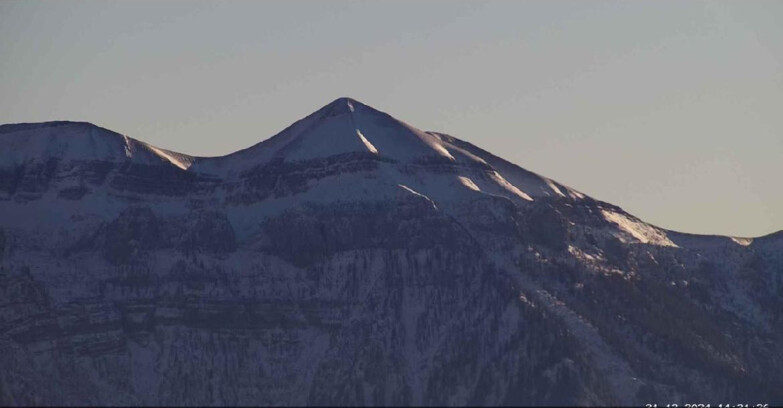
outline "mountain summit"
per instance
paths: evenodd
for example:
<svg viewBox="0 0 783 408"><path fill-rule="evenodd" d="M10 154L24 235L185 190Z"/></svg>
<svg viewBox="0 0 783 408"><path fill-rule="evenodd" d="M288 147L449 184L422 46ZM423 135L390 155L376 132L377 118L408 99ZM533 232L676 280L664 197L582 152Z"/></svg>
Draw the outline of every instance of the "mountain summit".
<svg viewBox="0 0 783 408"><path fill-rule="evenodd" d="M0 125L0 368L0 405L629 405L732 401L783 404L783 380L771 374L783 370L783 278L783 239L780 233L757 239L682 234L653 226L620 209L504 160L465 141L440 133L423 131L350 98L339 98L259 144L222 157L194 157L169 151L84 122Z"/></svg>
<svg viewBox="0 0 783 408"><path fill-rule="evenodd" d="M297 122L273 137L247 149L218 159L221 163L226 159L236 161L252 161L259 164L275 159L289 162L293 162L324 158L345 154L358 154L367 153L376 155L382 160L400 163L410 163L441 158L449 161L482 162L482 160L456 146L448 146L449 142L436 134L422 131L358 101L348 98L339 98ZM202 159L203 169L209 168L212 160Z"/></svg>

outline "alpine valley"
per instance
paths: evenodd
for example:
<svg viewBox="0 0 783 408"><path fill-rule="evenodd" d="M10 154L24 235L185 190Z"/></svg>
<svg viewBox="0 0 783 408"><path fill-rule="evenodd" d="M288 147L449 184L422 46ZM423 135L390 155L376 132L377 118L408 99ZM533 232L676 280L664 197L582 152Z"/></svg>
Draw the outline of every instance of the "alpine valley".
<svg viewBox="0 0 783 408"><path fill-rule="evenodd" d="M608 204L511 163L447 134L422 131L353 99L340 98L259 144L223 157L193 157L159 148L85 122L56 122L0 125L0 405L548 405L783 404L783 232L757 238L690 235L658 228Z"/></svg>

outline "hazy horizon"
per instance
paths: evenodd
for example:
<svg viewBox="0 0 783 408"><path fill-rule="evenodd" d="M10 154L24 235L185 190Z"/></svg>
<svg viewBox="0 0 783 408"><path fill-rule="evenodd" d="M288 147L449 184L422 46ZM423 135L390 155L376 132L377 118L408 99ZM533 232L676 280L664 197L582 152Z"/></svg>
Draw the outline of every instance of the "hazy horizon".
<svg viewBox="0 0 783 408"><path fill-rule="evenodd" d="M169 150L200 156L223 155L258 143L338 97L349 96L421 129L452 134L527 169L614 204L652 224L682 232L758 237L783 229L783 189L778 187L778 175L783 174L783 40L783 2L313 2L0 2L0 123L84 120Z"/></svg>

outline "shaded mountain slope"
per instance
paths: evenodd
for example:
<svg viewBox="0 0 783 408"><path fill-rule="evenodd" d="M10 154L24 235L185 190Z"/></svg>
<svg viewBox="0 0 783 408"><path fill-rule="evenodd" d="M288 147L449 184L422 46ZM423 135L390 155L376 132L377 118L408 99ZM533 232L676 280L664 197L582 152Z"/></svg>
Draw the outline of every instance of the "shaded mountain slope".
<svg viewBox="0 0 783 408"><path fill-rule="evenodd" d="M591 405L704 402L783 403L783 382L774 374L782 369L783 243L779 233L753 240L679 234L652 226L620 209L517 166L452 136L420 130L350 98L340 98L255 146L223 157L198 158L167 151L89 124L64 122L0 126L0 367L0 404L9 405L41 404L420 405Z"/></svg>

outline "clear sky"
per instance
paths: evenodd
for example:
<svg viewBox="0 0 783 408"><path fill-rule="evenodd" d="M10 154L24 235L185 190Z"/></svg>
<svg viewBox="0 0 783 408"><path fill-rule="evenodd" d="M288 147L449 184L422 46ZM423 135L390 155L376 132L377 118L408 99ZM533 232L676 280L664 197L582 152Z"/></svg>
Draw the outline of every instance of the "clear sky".
<svg viewBox="0 0 783 408"><path fill-rule="evenodd" d="M448 133L473 143L526 168L614 204L658 226L688 232L757 237L783 228L783 1L656 1L574 2L336 1L282 2L0 1L0 123L59 120L89 121L152 144L188 154L210 156L226 154L263 140L339 96L351 96L420 128Z"/></svg>

